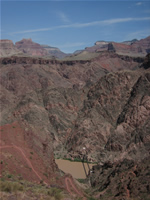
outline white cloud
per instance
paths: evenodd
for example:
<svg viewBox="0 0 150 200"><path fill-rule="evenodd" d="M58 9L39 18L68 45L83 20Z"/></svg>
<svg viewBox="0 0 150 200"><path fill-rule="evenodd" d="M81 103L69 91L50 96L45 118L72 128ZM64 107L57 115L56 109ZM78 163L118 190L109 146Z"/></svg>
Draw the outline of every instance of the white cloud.
<svg viewBox="0 0 150 200"><path fill-rule="evenodd" d="M136 6L140 6L144 3L141 2L138 2L137 1Z"/></svg>
<svg viewBox="0 0 150 200"><path fill-rule="evenodd" d="M69 23L70 21L70 20L66 14L60 11L58 12L57 13L57 14L61 20L61 21L65 23Z"/></svg>
<svg viewBox="0 0 150 200"><path fill-rule="evenodd" d="M58 29L71 28L81 28L94 26L98 26L102 25L105 26L113 24L128 22L135 21L143 21L150 20L150 17L144 17L142 18L120 18L105 20L96 21L84 23L77 23L65 25L56 26L54 27L44 28L28 30L13 32L12 34L28 33L35 32L49 31Z"/></svg>

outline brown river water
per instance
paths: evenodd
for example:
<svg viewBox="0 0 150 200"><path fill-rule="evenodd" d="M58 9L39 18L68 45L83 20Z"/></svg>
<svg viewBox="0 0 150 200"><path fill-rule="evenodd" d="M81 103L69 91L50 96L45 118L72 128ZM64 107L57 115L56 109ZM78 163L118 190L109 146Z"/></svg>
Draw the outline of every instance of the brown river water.
<svg viewBox="0 0 150 200"><path fill-rule="evenodd" d="M55 159L55 161L58 166L58 168L62 170L63 172L71 174L74 178L79 179L85 179L86 177L86 176L82 162L72 162L67 160L59 159ZM89 169L87 163L84 163L85 169L87 174L89 173ZM92 169L92 166L94 166L94 164L89 164L90 169Z"/></svg>

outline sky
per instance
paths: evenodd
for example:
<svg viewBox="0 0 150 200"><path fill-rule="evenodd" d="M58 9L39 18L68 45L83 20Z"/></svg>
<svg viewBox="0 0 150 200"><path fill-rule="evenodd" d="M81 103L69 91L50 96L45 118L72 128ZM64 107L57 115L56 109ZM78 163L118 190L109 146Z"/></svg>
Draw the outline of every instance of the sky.
<svg viewBox="0 0 150 200"><path fill-rule="evenodd" d="M45 1L31 0L20 0L16 1L12 0L1 0L0 10L1 9L0 31L1 33L1 39L11 39L14 43L23 39L24 38L30 38L35 42L41 44L46 44L53 47L57 47L62 51L66 53L72 53L77 50L83 49L87 47L93 46L96 41L111 41L120 42L135 39L141 39L150 35L150 0L146 1L142 0L140 1L132 0L120 0L116 1L112 0L109 1L105 0L89 1L91 0L67 0L49 0Z"/></svg>

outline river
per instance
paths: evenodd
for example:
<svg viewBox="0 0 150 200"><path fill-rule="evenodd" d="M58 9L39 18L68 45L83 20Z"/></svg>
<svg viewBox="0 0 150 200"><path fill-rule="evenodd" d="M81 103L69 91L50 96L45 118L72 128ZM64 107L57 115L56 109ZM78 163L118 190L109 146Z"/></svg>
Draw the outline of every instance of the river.
<svg viewBox="0 0 150 200"><path fill-rule="evenodd" d="M85 179L86 177L84 169L83 164L82 162L72 162L68 160L59 159L55 159L55 161L58 166L58 168L62 170L63 172L71 174L74 178L79 179ZM87 163L84 163L85 169L87 174L89 171L89 169ZM94 164L89 164L90 169L92 169L92 166L94 166Z"/></svg>

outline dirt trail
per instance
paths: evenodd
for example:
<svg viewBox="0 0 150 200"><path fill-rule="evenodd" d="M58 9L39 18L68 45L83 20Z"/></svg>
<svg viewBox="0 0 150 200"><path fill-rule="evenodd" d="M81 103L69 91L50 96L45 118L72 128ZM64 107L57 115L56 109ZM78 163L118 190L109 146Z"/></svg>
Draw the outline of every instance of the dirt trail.
<svg viewBox="0 0 150 200"><path fill-rule="evenodd" d="M66 176L65 181L66 187L68 192L72 195L73 195L73 191L72 193L71 188L73 189L76 194L83 198L83 200L86 200L86 196L85 198L84 196L76 187L73 182L71 178L67 177Z"/></svg>
<svg viewBox="0 0 150 200"><path fill-rule="evenodd" d="M0 146L0 150L1 149L13 148L17 150L21 153L23 157L26 161L28 165L39 179L41 182L42 178L41 177L34 168L32 164L25 154L21 148L16 146L17 145L7 145L3 146ZM65 180L66 187L68 192L69 192L69 194L73 195L73 191L72 193L71 189L78 195L84 199L82 200L86 200L86 196L85 198L84 196L76 187L71 179L72 178L66 177ZM44 182L47 186L49 184L45 182Z"/></svg>
<svg viewBox="0 0 150 200"><path fill-rule="evenodd" d="M22 155L26 161L28 165L39 179L40 179L41 182L42 179L40 175L39 175L32 165L32 164L25 154L24 154L23 150L19 147L18 147L15 145L6 145L4 146L0 146L0 149L13 148L17 149ZM47 186L49 184L45 182L44 182Z"/></svg>

